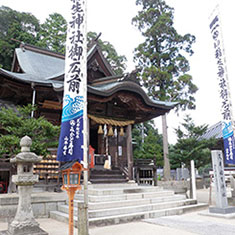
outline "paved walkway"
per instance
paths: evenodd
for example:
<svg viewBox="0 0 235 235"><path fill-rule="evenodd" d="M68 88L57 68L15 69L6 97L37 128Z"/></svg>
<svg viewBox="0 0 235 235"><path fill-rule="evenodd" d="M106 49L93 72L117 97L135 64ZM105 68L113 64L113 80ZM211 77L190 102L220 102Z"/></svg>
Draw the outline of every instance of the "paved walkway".
<svg viewBox="0 0 235 235"><path fill-rule="evenodd" d="M201 215L202 211L176 216L172 216L153 219L144 220L144 221L115 225L103 227L93 227L89 228L89 234L92 235L153 235L159 234L170 235L191 235L195 234L206 235L235 235L235 219L228 219L212 217ZM68 234L68 224L45 218L36 220L40 223L41 228L48 232L51 235L64 235ZM7 223L0 223L0 230L7 230ZM77 231L75 227L74 231L74 235L77 235Z"/></svg>
<svg viewBox="0 0 235 235"><path fill-rule="evenodd" d="M170 235L191 235L195 234L206 235L235 235L235 216L230 219L220 218L202 215L203 213L205 214L208 210L203 211L199 211L185 214L177 216L171 216L129 223L102 227L93 227L89 228L89 234L92 235L153 235L159 234ZM68 234L68 224L45 218L36 220L40 223L41 227L51 235L64 235ZM198 190L198 201L203 202L208 202L209 198L209 189L204 190ZM7 223L0 223L0 230L7 230ZM76 229L74 231L74 235L78 235ZM212 196L212 202L214 202L213 195Z"/></svg>
<svg viewBox="0 0 235 235"><path fill-rule="evenodd" d="M135 235L133 234L140 235L155 235L157 234L174 235L178 234L183 235L190 235L195 234L190 232L181 230L182 229L177 229L160 225L153 224L144 222L135 222L131 223L102 227L97 227L89 228L89 234L92 235ZM40 223L40 227L46 231L51 235L64 235L68 234L68 224L67 224L50 219L40 219L36 220ZM2 230L6 230L7 228L7 224L5 223L0 223L0 231ZM75 228L74 235L77 235L77 232Z"/></svg>

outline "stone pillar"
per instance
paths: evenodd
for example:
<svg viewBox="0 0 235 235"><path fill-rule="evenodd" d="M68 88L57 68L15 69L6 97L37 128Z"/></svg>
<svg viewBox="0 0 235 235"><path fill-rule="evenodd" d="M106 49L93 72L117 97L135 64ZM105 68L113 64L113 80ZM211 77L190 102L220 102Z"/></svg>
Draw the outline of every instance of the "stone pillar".
<svg viewBox="0 0 235 235"><path fill-rule="evenodd" d="M228 207L228 204L226 192L226 187L224 174L224 170L223 155L221 150L213 150L215 151L211 151L212 159L213 171L214 175L214 179L216 190L216 207L211 207L209 208L209 212L214 213L218 213L222 214L233 213L235 212L235 207Z"/></svg>
<svg viewBox="0 0 235 235"><path fill-rule="evenodd" d="M127 129L126 132L127 138L126 136L127 146L127 155L128 169L128 173L129 181L132 181L133 179L133 156L132 139L132 129L131 125L128 125L126 129Z"/></svg>
<svg viewBox="0 0 235 235"><path fill-rule="evenodd" d="M196 182L195 167L194 160L191 160L191 182L192 186L191 184L192 194L192 199L196 200L197 199L196 190Z"/></svg>
<svg viewBox="0 0 235 235"><path fill-rule="evenodd" d="M78 216L77 214L78 218L78 222L77 226L78 230L78 235L89 235L88 226L89 228L89 223L87 215L88 208L87 205L86 205L82 202L78 202Z"/></svg>
<svg viewBox="0 0 235 235"><path fill-rule="evenodd" d="M0 234L17 235L47 235L48 233L42 230L39 226L38 222L34 219L31 203L31 195L33 186L38 180L38 175L33 175L33 163L39 162L43 159L34 153L30 152L30 147L32 144L31 140L27 135L20 140L21 151L15 158L11 159L11 163L17 163L17 175L13 175L12 180L18 187L19 199L17 211L14 220L9 224L8 231L2 232Z"/></svg>
<svg viewBox="0 0 235 235"><path fill-rule="evenodd" d="M163 115L162 116L162 125L163 141L163 147L164 163L164 167L163 172L164 180L167 181L171 179L170 170L170 164L168 156L169 153L168 148L168 140L167 127L167 123L166 116L167 114Z"/></svg>

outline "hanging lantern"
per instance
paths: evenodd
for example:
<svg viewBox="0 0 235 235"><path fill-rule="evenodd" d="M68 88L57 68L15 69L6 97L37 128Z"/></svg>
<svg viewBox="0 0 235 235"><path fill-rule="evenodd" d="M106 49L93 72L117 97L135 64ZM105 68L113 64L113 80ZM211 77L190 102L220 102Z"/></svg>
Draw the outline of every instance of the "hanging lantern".
<svg viewBox="0 0 235 235"><path fill-rule="evenodd" d="M104 133L102 127L102 125L99 125L98 132L98 134L103 134Z"/></svg>
<svg viewBox="0 0 235 235"><path fill-rule="evenodd" d="M110 124L108 132L108 136L113 136L114 134L113 130L111 125Z"/></svg>
<svg viewBox="0 0 235 235"><path fill-rule="evenodd" d="M120 133L119 134L120 136L124 136L124 128L122 126L120 129Z"/></svg>

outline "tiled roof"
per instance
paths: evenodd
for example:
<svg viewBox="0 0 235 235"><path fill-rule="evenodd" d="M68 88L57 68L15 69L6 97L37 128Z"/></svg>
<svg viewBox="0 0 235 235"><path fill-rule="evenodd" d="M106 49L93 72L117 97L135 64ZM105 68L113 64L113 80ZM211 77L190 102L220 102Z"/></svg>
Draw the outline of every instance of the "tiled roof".
<svg viewBox="0 0 235 235"><path fill-rule="evenodd" d="M214 125L208 128L207 132L200 137L200 138L205 139L209 139L215 137L213 138L219 139L223 137L222 134L222 122L219 122Z"/></svg>
<svg viewBox="0 0 235 235"><path fill-rule="evenodd" d="M40 50L40 48L32 47L26 45L20 48L16 48L16 56L23 73L11 72L0 68L0 74L11 79L17 80L26 83L32 84L52 87L56 91L63 91L64 67L64 57L49 51ZM109 96L119 91L124 90L134 92L140 94L146 103L146 104L154 107L161 108L168 110L172 109L178 103L174 102L166 102L155 100L150 99L147 95L145 91L141 87L141 86L129 79L125 75L121 76L113 75L110 77L100 78L100 83L96 81L92 84L88 85L88 93L104 96ZM96 50L96 46L92 46L88 52L88 57L90 57L93 52L92 51Z"/></svg>

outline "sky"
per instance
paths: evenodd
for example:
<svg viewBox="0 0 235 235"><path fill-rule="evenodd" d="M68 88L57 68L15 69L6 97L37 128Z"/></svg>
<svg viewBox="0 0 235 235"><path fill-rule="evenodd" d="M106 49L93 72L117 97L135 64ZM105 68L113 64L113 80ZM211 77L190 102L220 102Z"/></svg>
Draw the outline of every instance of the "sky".
<svg viewBox="0 0 235 235"><path fill-rule="evenodd" d="M218 89L216 61L214 57L214 52L212 39L209 28L209 17L218 3L221 15L225 52L231 95L233 101L235 101L235 66L233 63L235 60L235 47L234 45L235 31L232 26L235 21L235 0L166 0L167 4L175 9L174 25L179 34L184 34L189 33L196 36L196 42L193 46L194 54L189 59L191 69L189 73L193 76L193 82L197 85L199 89L196 95L196 110L188 112L180 112L177 114L172 111L168 114L168 131L169 143L175 144L176 138L174 131L183 120L186 114L190 114L196 125L201 125L205 124L212 125L218 122L222 119L220 112L220 102ZM135 4L135 0L87 0L88 4L88 27L88 31L102 32L101 40L105 41L109 41L115 48L120 55L124 55L128 58L127 68L127 72L131 72L134 68L133 57L133 51L143 40L138 30L131 23L131 19L137 15L138 8ZM39 19L41 24L52 13L56 12L61 14L67 19L69 5L67 0L42 0L38 1L32 0L0 0L0 5L4 5L18 11L30 12ZM161 133L161 118L156 118L155 122ZM233 105L233 114L234 113L235 102Z"/></svg>

